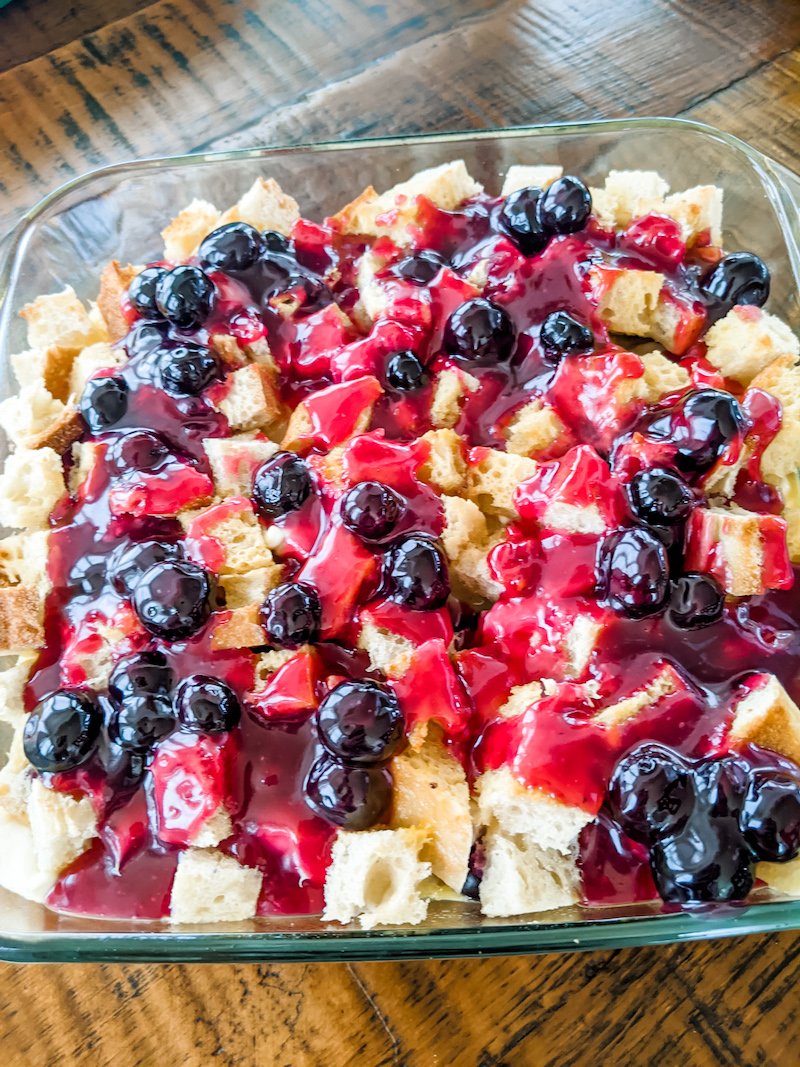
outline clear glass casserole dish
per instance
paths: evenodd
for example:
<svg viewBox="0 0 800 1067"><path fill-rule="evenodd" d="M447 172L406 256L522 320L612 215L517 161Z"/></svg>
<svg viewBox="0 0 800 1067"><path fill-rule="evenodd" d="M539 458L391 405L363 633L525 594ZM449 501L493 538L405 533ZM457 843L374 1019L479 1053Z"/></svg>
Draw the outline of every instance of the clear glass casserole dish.
<svg viewBox="0 0 800 1067"><path fill-rule="evenodd" d="M596 185L610 169L657 169L675 189L714 182L725 190L724 248L753 250L766 261L772 276L770 309L796 327L800 324L800 179L732 137L698 124L672 119L647 119L546 126L520 129L179 157L113 166L70 182L26 214L6 240L0 276L0 360L3 397L15 391L9 355L26 347L20 309L38 295L72 285L82 300L95 298L100 272L110 259L143 263L156 257L155 234L194 197L232 203L258 175L272 176L299 201L304 214L316 219L333 212L368 184L384 189L420 170L461 156L471 174L495 194L511 164L556 163ZM0 889L0 958L16 961L147 960L151 961L373 959L519 953L646 944L800 927L800 903L762 889L744 907L720 908L697 914L669 912L657 904L565 909L523 922L482 918L477 905L435 901L421 926L365 931L328 925L310 916L265 918L243 923L173 928L164 923L103 920L61 916Z"/></svg>

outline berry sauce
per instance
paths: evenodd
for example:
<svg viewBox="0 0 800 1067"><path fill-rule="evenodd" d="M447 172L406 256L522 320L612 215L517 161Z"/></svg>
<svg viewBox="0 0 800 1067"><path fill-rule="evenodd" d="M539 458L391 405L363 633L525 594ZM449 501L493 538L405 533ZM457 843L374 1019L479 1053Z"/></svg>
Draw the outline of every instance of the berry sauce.
<svg viewBox="0 0 800 1067"><path fill-rule="evenodd" d="M655 892L645 847L622 834L603 801L615 764L632 745L652 738L694 759L724 753L731 702L749 672L770 669L800 701L800 602L788 571L779 590L726 603L720 618L696 629L675 626L667 610L671 585L681 574L680 546L686 510L702 502L689 474L668 522L659 526L658 502L633 514L626 486L637 471L677 466L675 443L647 432L653 423L683 417L675 395L647 413L642 400L619 401L619 386L644 375L641 359L613 343L598 309L597 271L630 268L660 271L681 319L673 358L690 366L695 390L717 388L700 335L739 276L702 290L695 260L672 220L648 215L618 235L602 230L576 200L553 236L534 232L535 195L503 213L503 201L481 194L453 213L421 200L410 251L381 238L372 247L388 310L368 329L356 312L358 265L367 243L338 233L334 223L297 222L290 241L236 226L172 273L158 263L123 306L132 330L119 344L130 358L119 368L100 371L87 398L103 397L83 439L96 447L94 463L82 486L52 514L45 644L25 694L29 711L64 687L87 688L86 663L110 645L113 658L159 652L177 685L196 676L223 682L240 712L214 733L200 734L184 720L148 754L119 752L104 726L95 755L78 768L44 775L54 788L90 797L98 812L100 837L61 876L47 903L56 910L112 917L165 917L178 856L203 815L225 802L233 830L217 847L265 875L257 914L318 914L335 826L308 806L303 783L322 757L317 710L334 689L351 679L387 687L381 700L404 716L405 728L435 720L472 780L487 768L509 765L519 779L591 814L580 845L587 903L647 901ZM281 453L258 471L252 503L259 522L280 531L281 582L265 615L273 648L317 641L256 687L257 650L216 648L213 634L231 617L212 579L208 620L198 613L193 633L171 642L144 628L110 559L130 559L130 543L154 542L167 547L152 566L218 569L222 558L207 515L194 520L186 535L176 513L210 506L215 492L202 441L232 433L213 401L226 395L228 367L210 340L227 333L245 347L267 340L279 373L276 385L287 408L305 402L311 434L300 459ZM506 443L505 430L519 409L537 399L550 406L565 427L562 444L514 498L520 515L488 558L503 593L479 618L452 596L441 546L443 501L417 474L428 457L432 382L443 369L478 379L478 389L466 390L455 430L467 440L470 465ZM754 389L743 398L735 440L715 439L713 459L734 464L746 452L734 499L753 511L776 514L783 502L760 478L759 459L780 426L780 404ZM614 587L626 588L625 559L649 553L633 593L609 592L604 536L542 529L544 511L558 493L561 503L596 507L610 530L627 531L614 557ZM577 617L600 627L598 647L583 667L515 720L497 717L513 686L564 675L563 641ZM400 680L387 682L356 649L360 625L367 620L413 642L412 661ZM676 681L654 709L610 728L595 713L640 689L670 666ZM286 635L273 619L302 594L313 623ZM166 789L176 807L167 826L158 801ZM387 758L399 736L370 743ZM562 219L555 192L545 218ZM576 443L569 470L557 460ZM333 470L326 454L342 446ZM356 423L373 404L370 424ZM237 497L216 513L245 504ZM486 287L472 284L483 269Z"/></svg>

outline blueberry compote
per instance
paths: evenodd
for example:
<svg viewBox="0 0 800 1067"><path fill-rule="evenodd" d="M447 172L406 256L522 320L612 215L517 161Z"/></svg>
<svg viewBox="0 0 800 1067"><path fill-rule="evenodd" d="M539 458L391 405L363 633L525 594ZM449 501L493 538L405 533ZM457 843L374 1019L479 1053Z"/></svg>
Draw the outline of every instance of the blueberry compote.
<svg viewBox="0 0 800 1067"><path fill-rule="evenodd" d="M129 359L90 378L79 403L95 458L89 474L52 514L45 644L26 692L25 754L52 788L89 797L98 814L99 837L61 876L48 902L60 911L155 919L166 914L178 857L215 813L223 835L215 847L264 874L258 914L317 913L336 829L365 830L387 820L392 794L392 759L420 727L434 724L470 778L509 765L517 779L585 811L580 858L587 903L663 899L682 905L743 899L753 883L756 860L786 861L800 849L800 770L789 761L751 747L728 749L731 704L767 669L800 699L800 612L789 574L778 591L728 600L715 577L686 566L682 545L695 515L707 505L702 482L716 464L740 464L735 500L773 518L783 502L761 478L759 461L782 424L777 402L759 390L732 391L704 358L703 331L736 303L756 317L769 292L769 272L751 253L723 257L704 234L688 250L678 223L654 213L613 234L596 223L585 184L567 175L543 190L530 186L503 200L481 193L451 212L418 198L416 222L395 243L343 234L339 222L298 220L288 236L235 221L212 232L186 264L152 263L133 281L121 308L131 329L116 344ZM666 320L677 322L668 356L692 381L648 407L646 364L609 332L600 299L620 267L661 272ZM296 412L281 450L271 453L257 416L231 427L223 414L237 368L253 364L275 411ZM542 462L524 468L526 489L496 501L478 483L492 484L491 453L542 427L557 427L555 439L521 449ZM251 604L237 608L244 583L214 530L243 512L264 535ZM358 643L369 626L403 654L383 676ZM549 687L516 718L499 714L513 688L546 679ZM241 430L258 460L223 457L203 443ZM649 707L610 726L597 711L657 689ZM479 895L483 845L476 843L465 893ZM435 427L461 435L454 451L441 451L448 434L429 437ZM244 625L249 646L227 647Z"/></svg>

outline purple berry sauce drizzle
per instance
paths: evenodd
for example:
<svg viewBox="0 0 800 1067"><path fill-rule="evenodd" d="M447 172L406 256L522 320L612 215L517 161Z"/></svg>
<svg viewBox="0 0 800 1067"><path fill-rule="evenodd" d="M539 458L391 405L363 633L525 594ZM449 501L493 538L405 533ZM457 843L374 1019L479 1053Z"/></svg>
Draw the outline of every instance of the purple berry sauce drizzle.
<svg viewBox="0 0 800 1067"><path fill-rule="evenodd" d="M675 222L651 215L616 235L598 228L583 184L565 178L547 191L523 190L504 201L481 194L452 214L422 202L411 251L381 239L372 249L387 262L379 275L395 310L361 335L337 333L336 306L352 311L363 242L301 219L289 239L236 223L211 235L188 266L152 265L129 287L127 363L93 377L80 405L98 456L87 479L51 516L46 642L27 689L27 756L54 788L92 797L100 818L100 837L61 876L47 903L58 911L117 917L164 917L179 852L220 803L231 813L232 833L217 847L265 874L258 914L317 914L336 828L364 829L380 821L392 796L388 761L414 724L434 717L472 780L485 769L509 764L518 777L596 816L582 834L580 859L586 904L662 899L683 905L745 896L758 858L787 859L800 846L799 771L790 761L753 748L728 753L726 734L732 700L752 673L768 669L800 700L800 612L791 574L781 590L726 603L713 579L685 570L681 543L687 515L705 502L698 483L724 449L750 434L760 441L736 497L751 510L773 513L781 503L759 477L758 457L780 426L779 405L763 393L744 406L703 357L702 332L736 303L761 306L770 291L766 267L749 254L725 257L701 240L688 252ZM279 370L280 399L291 408L333 384L377 380L371 425L345 447L345 488L327 479L320 446L301 457L281 452L257 471L252 496L259 521L283 527L282 581L260 610L269 648L304 649L257 690L254 650L215 648L214 632L229 616L211 566L194 550L175 514L214 495L203 439L229 436L228 422L210 402L224 394L226 365L209 343L213 334L232 334L243 345L266 337ZM517 492L520 516L489 560L505 592L481 617L450 595L440 498L415 475L425 458L434 376L445 368L467 371L481 386L466 396L457 426L479 464L485 448L505 448L504 428L523 405L538 397L553 406L567 429L556 458L578 443L597 450L585 473L605 485L616 531L605 537L543 532L536 519L536 488ZM610 342L588 275L603 265L662 271L681 317L673 358L690 371L692 388L649 409L615 402L618 382L642 374L639 360ZM650 713L610 731L596 723L582 687L565 683L520 722L497 717L511 687L563 672L557 640L579 614L604 625L589 671L606 707L647 683L665 662L674 666L682 683ZM415 643L413 663L400 680L387 684L355 647L360 621L367 617ZM92 692L81 664L99 651L103 625L116 628L115 665L108 690ZM316 412L318 441L330 441L342 411L335 396L320 399ZM465 279L481 260L488 260L488 283L481 294ZM479 845L465 892L475 897L481 866Z"/></svg>

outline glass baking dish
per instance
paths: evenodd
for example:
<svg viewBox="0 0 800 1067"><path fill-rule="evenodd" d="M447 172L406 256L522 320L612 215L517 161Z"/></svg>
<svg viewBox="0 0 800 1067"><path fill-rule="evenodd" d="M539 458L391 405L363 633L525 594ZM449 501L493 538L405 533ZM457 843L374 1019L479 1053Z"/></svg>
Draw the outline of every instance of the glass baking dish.
<svg viewBox="0 0 800 1067"><path fill-rule="evenodd" d="M234 202L258 175L272 176L299 201L303 213L315 219L334 212L370 183L382 190L420 170L459 157L491 193L497 194L511 164L556 163L596 185L610 169L657 169L676 190L712 182L725 188L724 245L728 251L751 249L767 261L772 277L770 308L797 328L800 324L800 178L735 138L706 126L677 119L632 119L409 138L381 139L159 159L111 166L67 183L26 214L3 244L0 283L0 387L3 397L15 390L9 356L27 347L19 309L35 297L71 285L82 299L96 298L101 269L111 260L142 263L159 257L159 230L195 196L224 207ZM171 927L165 923L64 917L0 889L0 958L20 962L100 960L158 961L376 959L523 953L632 946L800 927L800 902L759 889L746 907L718 908L698 914L668 912L655 904L562 909L526 921L483 919L475 904L432 902L427 920L417 927L363 930L324 924L316 917L274 917L233 924Z"/></svg>

